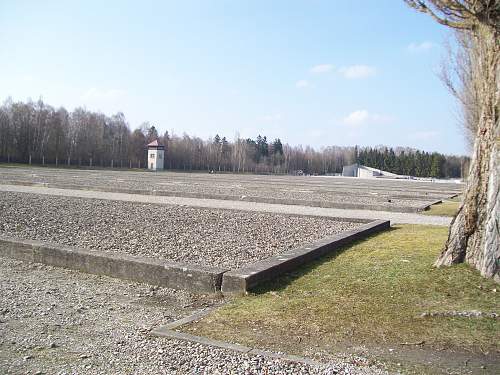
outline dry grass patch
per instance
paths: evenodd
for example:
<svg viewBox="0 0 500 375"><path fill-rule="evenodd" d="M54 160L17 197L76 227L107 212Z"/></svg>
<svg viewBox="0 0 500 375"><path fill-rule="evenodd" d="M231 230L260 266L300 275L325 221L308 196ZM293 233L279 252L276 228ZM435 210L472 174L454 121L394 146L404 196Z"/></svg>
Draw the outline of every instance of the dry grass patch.
<svg viewBox="0 0 500 375"><path fill-rule="evenodd" d="M360 346L373 349L378 355L387 348L448 351L475 354L489 353L498 356L500 336L499 319L432 316L421 317L427 312L473 311L500 312L500 293L494 291L498 286L490 280L482 278L476 271L465 265L439 269L431 267L446 240L447 228L434 226L402 225L348 247L343 251L283 277L248 296L235 299L213 314L188 329L198 334L257 347L288 351L295 354L310 355L317 352L332 353Z"/></svg>
<svg viewBox="0 0 500 375"><path fill-rule="evenodd" d="M443 201L442 203L432 205L428 210L421 212L425 215L440 216L448 216L452 217L455 216L459 208L459 201L456 197L455 199Z"/></svg>

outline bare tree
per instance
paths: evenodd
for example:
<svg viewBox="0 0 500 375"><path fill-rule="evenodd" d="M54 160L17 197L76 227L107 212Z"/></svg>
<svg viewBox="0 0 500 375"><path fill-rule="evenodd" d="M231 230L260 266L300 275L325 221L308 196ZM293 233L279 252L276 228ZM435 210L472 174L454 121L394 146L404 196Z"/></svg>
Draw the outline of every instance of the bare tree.
<svg viewBox="0 0 500 375"><path fill-rule="evenodd" d="M466 142L469 150L472 151L474 144L480 115L478 103L479 87L477 87L477 82L473 78L474 68L472 59L474 44L470 33L462 30L455 30L456 47L452 47L447 43L448 57L443 63L440 76L441 79L450 92L457 100L460 106L460 122L464 132Z"/></svg>
<svg viewBox="0 0 500 375"><path fill-rule="evenodd" d="M484 276L493 278L500 283L500 125L499 120L500 76L500 2L496 0L404 0L407 4L419 11L428 14L440 24L462 31L467 39L466 62L469 66L464 77L467 81L463 98L467 105L473 106L470 120L475 122L475 138L468 180L463 199L458 213L452 222L445 248L435 264L440 266L466 262L477 268ZM473 98L466 97L473 94Z"/></svg>
<svg viewBox="0 0 500 375"><path fill-rule="evenodd" d="M149 139L155 139L157 132L149 123L144 123L132 133L123 113L108 116L82 108L69 112L62 108L57 110L40 100L36 103L16 103L9 99L0 106L0 162L27 162L58 165L63 164L96 167L146 167L146 145ZM265 136L243 139L239 136L232 142L218 135L213 139L203 140L198 137L185 134L181 137L171 132L159 138L166 147L166 165L169 169L204 170L268 173L295 173L300 170L312 174L329 174L341 172L344 165L353 163L356 159L354 155L365 154L363 162L370 166L398 173L410 174L416 170L421 177L430 176L429 158L438 156L410 149L404 149L405 154L383 146L372 148L362 148L332 146L319 149L283 144L279 138L269 144ZM464 159L453 156L439 154L440 160L446 162L436 164L436 174L443 177L460 177Z"/></svg>

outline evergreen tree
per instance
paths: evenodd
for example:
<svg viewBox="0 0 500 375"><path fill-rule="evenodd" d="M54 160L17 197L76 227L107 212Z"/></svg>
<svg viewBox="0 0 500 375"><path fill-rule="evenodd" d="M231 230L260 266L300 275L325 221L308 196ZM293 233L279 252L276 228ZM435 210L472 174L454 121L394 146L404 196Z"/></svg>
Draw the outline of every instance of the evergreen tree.
<svg viewBox="0 0 500 375"><path fill-rule="evenodd" d="M283 155L283 146L280 139L278 138L276 139L275 139L272 145L272 153L274 154L278 154Z"/></svg>

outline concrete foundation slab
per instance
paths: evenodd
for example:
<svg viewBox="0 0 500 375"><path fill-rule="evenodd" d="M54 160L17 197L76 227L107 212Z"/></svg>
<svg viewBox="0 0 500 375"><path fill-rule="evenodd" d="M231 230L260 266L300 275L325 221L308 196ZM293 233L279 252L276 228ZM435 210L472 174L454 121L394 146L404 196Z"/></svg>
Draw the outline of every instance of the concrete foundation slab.
<svg viewBox="0 0 500 375"><path fill-rule="evenodd" d="M222 275L226 270L209 267L196 266L174 262L167 262L153 259L122 255L97 253L58 244L0 236L0 255L20 260L41 263L80 271L93 274L102 275L123 279L190 291L198 293L215 293L221 289Z"/></svg>

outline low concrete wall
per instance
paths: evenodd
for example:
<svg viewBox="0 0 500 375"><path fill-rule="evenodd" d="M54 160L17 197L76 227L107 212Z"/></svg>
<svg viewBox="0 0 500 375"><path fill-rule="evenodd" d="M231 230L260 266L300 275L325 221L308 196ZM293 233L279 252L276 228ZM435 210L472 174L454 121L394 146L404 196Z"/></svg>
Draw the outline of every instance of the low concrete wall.
<svg viewBox="0 0 500 375"><path fill-rule="evenodd" d="M208 315L213 309L209 308L195 313L191 315L161 327L155 329L150 332L151 336L161 337L165 337L173 339L187 341L210 346L243 353L249 355L253 355L260 356L271 359L279 359L294 362L302 363L321 368L326 365L304 357L255 349L238 344L220 341L201 336L197 336L176 330L186 324L198 321Z"/></svg>
<svg viewBox="0 0 500 375"><path fill-rule="evenodd" d="M434 205L443 203L443 201L441 200L436 200L425 206L420 210L418 211L426 211L430 209L432 205L433 206Z"/></svg>
<svg viewBox="0 0 500 375"><path fill-rule="evenodd" d="M380 220L368 222L364 219L353 219L352 221L366 223L353 230L344 232L321 240L254 263L235 270L231 270L208 267L176 262L171 262L122 254L110 254L100 253L53 243L20 239L12 237L0 236L0 255L20 260L41 263L80 271L88 273L107 276L200 293L213 293L221 291L225 294L241 294L260 284L306 264L312 260L326 254L334 252L343 246L389 228L391 223L386 220Z"/></svg>
<svg viewBox="0 0 500 375"><path fill-rule="evenodd" d="M156 285L202 293L213 293L221 290L222 275L226 270L209 267L197 266L174 262L166 262L149 258L135 257L126 255L104 254L61 245L57 244L0 236L0 255L20 260L35 262L72 269L88 273L107 276Z"/></svg>
<svg viewBox="0 0 500 375"><path fill-rule="evenodd" d="M344 245L351 243L357 240L363 239L370 235L384 230L390 228L390 222L385 220L377 220L352 230L327 238L321 240L312 244L303 246L235 270L229 271L223 274L222 289L223 294L240 294L244 293L257 285L290 271L299 267L314 259L329 253L333 253Z"/></svg>

